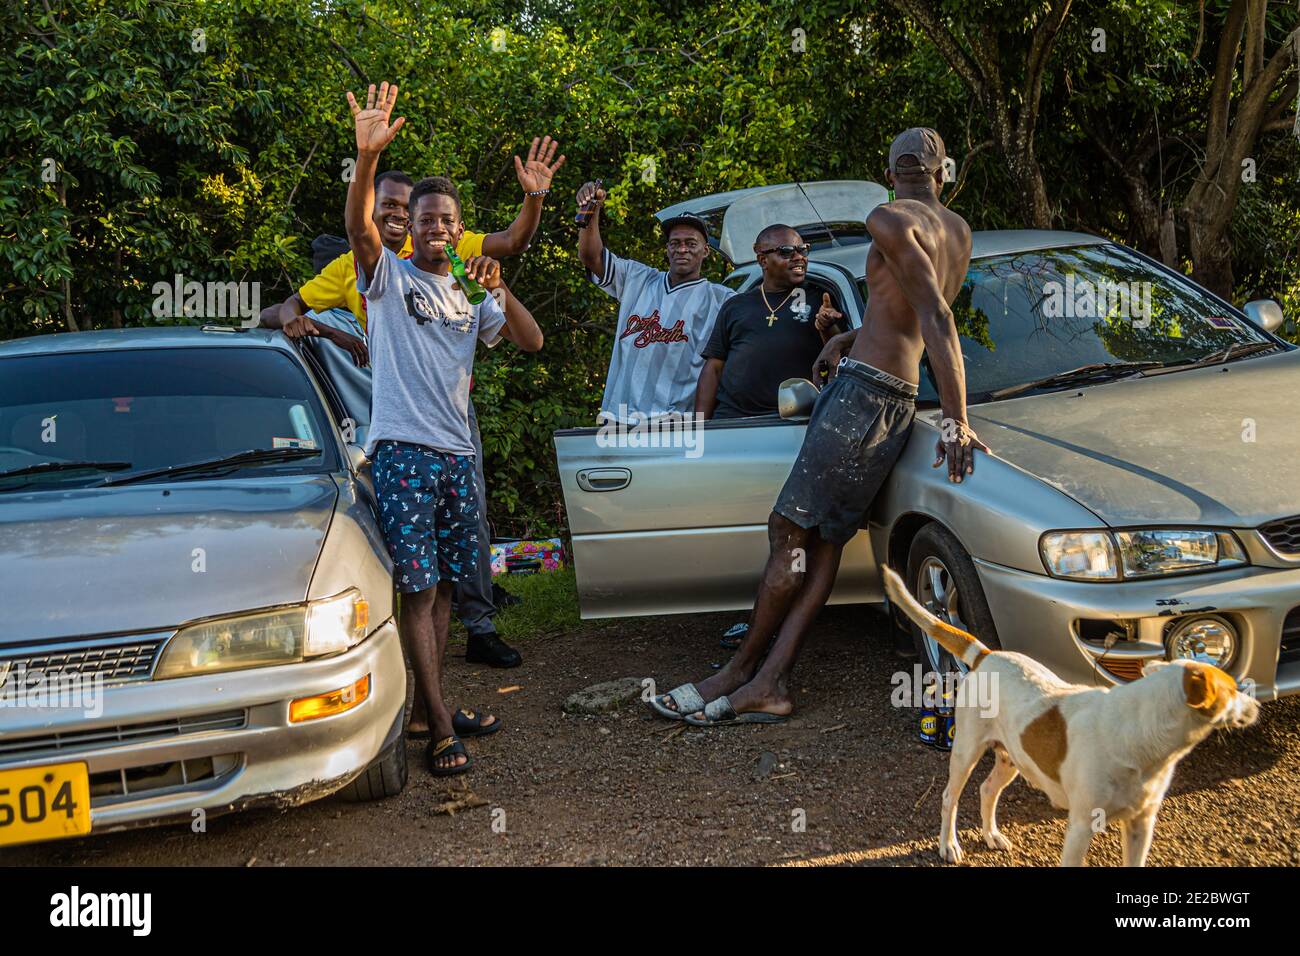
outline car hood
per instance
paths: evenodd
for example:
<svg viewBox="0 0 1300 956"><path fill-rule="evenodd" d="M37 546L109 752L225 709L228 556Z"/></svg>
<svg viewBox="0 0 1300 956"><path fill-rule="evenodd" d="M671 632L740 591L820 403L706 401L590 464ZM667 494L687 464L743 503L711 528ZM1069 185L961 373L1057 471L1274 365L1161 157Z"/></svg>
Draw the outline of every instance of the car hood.
<svg viewBox="0 0 1300 956"><path fill-rule="evenodd" d="M0 633L0 646L39 639L169 629L195 619L304 600L330 521L338 491L328 475L139 484L116 488L0 493L0 589L4 594L5 627Z"/></svg>
<svg viewBox="0 0 1300 956"><path fill-rule="evenodd" d="M1126 380L978 406L970 410L970 422L993 453L1069 495L1112 526L1161 523L1252 527L1272 518L1300 514L1300 432L1292 398L1300 381L1300 349L1218 366Z"/></svg>

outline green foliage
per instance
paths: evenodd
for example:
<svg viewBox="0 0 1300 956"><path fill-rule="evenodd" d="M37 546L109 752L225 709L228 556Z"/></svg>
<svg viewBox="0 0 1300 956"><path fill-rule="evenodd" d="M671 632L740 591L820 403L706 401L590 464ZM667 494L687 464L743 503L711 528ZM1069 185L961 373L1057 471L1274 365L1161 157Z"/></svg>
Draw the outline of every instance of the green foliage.
<svg viewBox="0 0 1300 956"><path fill-rule="evenodd" d="M651 213L689 196L794 179L881 178L889 140L903 126L935 125L959 161L989 137L981 111L926 37L887 3L642 0L481 0L471 3L364 0L51 0L50 4L4 5L0 25L14 52L0 63L0 261L4 268L0 337L173 321L151 315L152 285L182 272L188 280L258 280L263 306L283 298L311 274L308 241L321 232L341 234L345 165L355 153L344 93L387 78L402 85L397 112L408 119L382 163L420 175L448 174L462 187L467 225L483 232L504 229L522 203L511 160L536 136L554 134L567 155L531 250L506 265L506 280L535 313L547 336L543 352L528 356L504 346L479 357L474 394L484 438L493 519L501 530L533 536L565 527L551 437L553 429L593 424L612 344L615 303L585 280L576 253L572 195L583 181L600 176L612 194L603 231L612 249L655 265L664 261ZM1203 76L1190 63L1196 6L1157 0L1080 0L1064 28L1046 78L1037 150L1062 226L1127 237L1129 231L1115 174L1099 159L1089 137L1136 135L1139 114L1188 107ZM1236 270L1243 286L1283 298L1292 315L1300 305L1296 150L1290 139L1262 166L1259 187L1243 196ZM1018 226L1017 206L994 150L973 154L953 205L979 229ZM944 0L946 15L991 23L1008 51L1016 50L1045 3ZM1092 25L1105 26L1119 55L1103 61L1088 51ZM707 271L720 279L726 266L714 255ZM55 181L42 179L45 158L54 161ZM804 33L805 52L794 52L796 30Z"/></svg>

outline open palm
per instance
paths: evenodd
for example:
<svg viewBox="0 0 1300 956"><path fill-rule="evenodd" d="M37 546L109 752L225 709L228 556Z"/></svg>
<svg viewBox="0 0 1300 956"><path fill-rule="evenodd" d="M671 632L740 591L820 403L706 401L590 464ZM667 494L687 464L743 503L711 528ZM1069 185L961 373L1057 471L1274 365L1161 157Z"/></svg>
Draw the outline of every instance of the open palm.
<svg viewBox="0 0 1300 956"><path fill-rule="evenodd" d="M398 85L382 82L377 91L374 84L369 85L365 109L361 108L351 91L346 94L354 119L357 146L359 152L377 153L382 151L393 139L404 123L404 117L399 117L390 125L389 120L396 102Z"/></svg>
<svg viewBox="0 0 1300 956"><path fill-rule="evenodd" d="M530 147L527 162L522 162L518 156L514 157L518 181L525 191L537 191L549 188L555 174L565 161L566 157L562 155L556 160L552 161L558 148L558 142L547 136L542 139L534 138Z"/></svg>

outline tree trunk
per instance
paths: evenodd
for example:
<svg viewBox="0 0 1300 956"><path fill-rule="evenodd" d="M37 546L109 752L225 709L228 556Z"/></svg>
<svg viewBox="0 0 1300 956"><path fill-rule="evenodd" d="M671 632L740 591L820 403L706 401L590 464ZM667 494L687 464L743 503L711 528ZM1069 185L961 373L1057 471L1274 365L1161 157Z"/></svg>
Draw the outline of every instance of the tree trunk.
<svg viewBox="0 0 1300 956"><path fill-rule="evenodd" d="M73 332L81 331L72 310L70 283L69 279L65 278L60 281L63 295L62 312L68 331ZM57 194L61 204L66 209L67 205L66 198L66 184L61 176L57 185ZM70 217L66 220L70 222Z"/></svg>

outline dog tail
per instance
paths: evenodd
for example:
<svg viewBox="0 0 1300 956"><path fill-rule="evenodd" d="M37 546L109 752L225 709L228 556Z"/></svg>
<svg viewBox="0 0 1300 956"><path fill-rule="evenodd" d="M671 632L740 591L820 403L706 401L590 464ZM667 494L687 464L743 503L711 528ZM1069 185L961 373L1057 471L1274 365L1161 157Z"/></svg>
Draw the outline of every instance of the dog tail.
<svg viewBox="0 0 1300 956"><path fill-rule="evenodd" d="M952 654L972 669L991 652L976 637L939 619L915 599L897 573L887 566L882 565L885 589L891 603L899 608L926 633Z"/></svg>

